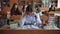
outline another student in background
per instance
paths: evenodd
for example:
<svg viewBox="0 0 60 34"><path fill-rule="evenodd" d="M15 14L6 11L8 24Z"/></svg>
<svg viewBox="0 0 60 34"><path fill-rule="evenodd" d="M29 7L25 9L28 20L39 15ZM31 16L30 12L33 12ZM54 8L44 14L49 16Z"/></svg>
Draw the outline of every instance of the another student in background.
<svg viewBox="0 0 60 34"><path fill-rule="evenodd" d="M49 7L49 13L51 11L55 11L55 2L52 2L50 9Z"/></svg>
<svg viewBox="0 0 60 34"><path fill-rule="evenodd" d="M14 3L11 9L11 15L22 15L22 12L19 11L17 3Z"/></svg>

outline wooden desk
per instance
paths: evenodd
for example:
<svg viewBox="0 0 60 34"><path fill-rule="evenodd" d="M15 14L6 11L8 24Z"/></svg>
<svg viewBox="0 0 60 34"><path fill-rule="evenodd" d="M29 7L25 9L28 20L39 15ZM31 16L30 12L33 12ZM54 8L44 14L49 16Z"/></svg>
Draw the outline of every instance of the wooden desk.
<svg viewBox="0 0 60 34"><path fill-rule="evenodd" d="M59 34L60 32L56 30L2 30L1 29L0 34Z"/></svg>
<svg viewBox="0 0 60 34"><path fill-rule="evenodd" d="M40 10L43 10L48 12L49 10L49 8L44 7L46 8L42 7L41 6Z"/></svg>
<svg viewBox="0 0 60 34"><path fill-rule="evenodd" d="M15 30L3 30L5 31L1 31L0 30L1 34L59 34L59 31L55 30L56 31L52 30L48 31L49 30L17 30L19 31Z"/></svg>
<svg viewBox="0 0 60 34"><path fill-rule="evenodd" d="M49 11L49 15L54 15L55 13L60 14L60 11L54 11L56 12L51 11L50 13Z"/></svg>

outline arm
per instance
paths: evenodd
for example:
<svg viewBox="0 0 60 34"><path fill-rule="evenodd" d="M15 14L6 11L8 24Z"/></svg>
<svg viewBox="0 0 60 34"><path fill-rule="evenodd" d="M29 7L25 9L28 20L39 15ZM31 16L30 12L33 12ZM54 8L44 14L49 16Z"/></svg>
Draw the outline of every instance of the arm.
<svg viewBox="0 0 60 34"><path fill-rule="evenodd" d="M21 19L20 23L20 27L24 27L25 19L24 17L23 19Z"/></svg>

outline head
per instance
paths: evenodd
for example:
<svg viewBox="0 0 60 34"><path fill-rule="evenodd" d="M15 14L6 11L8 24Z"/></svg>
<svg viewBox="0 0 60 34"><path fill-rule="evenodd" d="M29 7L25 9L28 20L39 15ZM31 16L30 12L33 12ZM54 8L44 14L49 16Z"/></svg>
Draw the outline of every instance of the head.
<svg viewBox="0 0 60 34"><path fill-rule="evenodd" d="M54 5L51 5L51 9L53 6Z"/></svg>
<svg viewBox="0 0 60 34"><path fill-rule="evenodd" d="M39 13L41 10L39 4L36 9L37 9L37 13Z"/></svg>
<svg viewBox="0 0 60 34"><path fill-rule="evenodd" d="M40 5L36 5L35 8L40 8L42 6Z"/></svg>
<svg viewBox="0 0 60 34"><path fill-rule="evenodd" d="M16 8L14 9L18 8L18 7L17 3L14 3L12 8Z"/></svg>
<svg viewBox="0 0 60 34"><path fill-rule="evenodd" d="M32 15L33 11L33 9L31 5L29 5L28 7L27 5L26 12L28 15Z"/></svg>

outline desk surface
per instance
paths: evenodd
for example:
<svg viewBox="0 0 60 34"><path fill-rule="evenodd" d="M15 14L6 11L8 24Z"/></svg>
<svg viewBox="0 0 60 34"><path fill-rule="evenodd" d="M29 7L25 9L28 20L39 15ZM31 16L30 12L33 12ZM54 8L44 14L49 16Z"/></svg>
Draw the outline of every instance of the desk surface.
<svg viewBox="0 0 60 34"><path fill-rule="evenodd" d="M55 11L55 12L51 11L50 13L49 11L49 15L54 15L56 13L56 14L60 14L60 11Z"/></svg>
<svg viewBox="0 0 60 34"><path fill-rule="evenodd" d="M49 30L51 31L45 30L17 30L19 31L15 30L6 30L4 31L0 31L1 34L59 34L60 32L56 30Z"/></svg>
<svg viewBox="0 0 60 34"><path fill-rule="evenodd" d="M23 29L20 27L19 27L16 29L13 30L59 30L60 30L60 29L55 26L54 27L48 26L44 26L44 29L43 28L37 29ZM11 30L13 29L10 29L8 25L4 25L1 29L0 27L0 30ZM46 29L46 28L47 28L48 29Z"/></svg>
<svg viewBox="0 0 60 34"><path fill-rule="evenodd" d="M1 28L0 29L1 30L11 30L9 26L10 25L5 25ZM41 28L39 29L23 29L20 27L19 27L16 29L13 30L45 30Z"/></svg>

